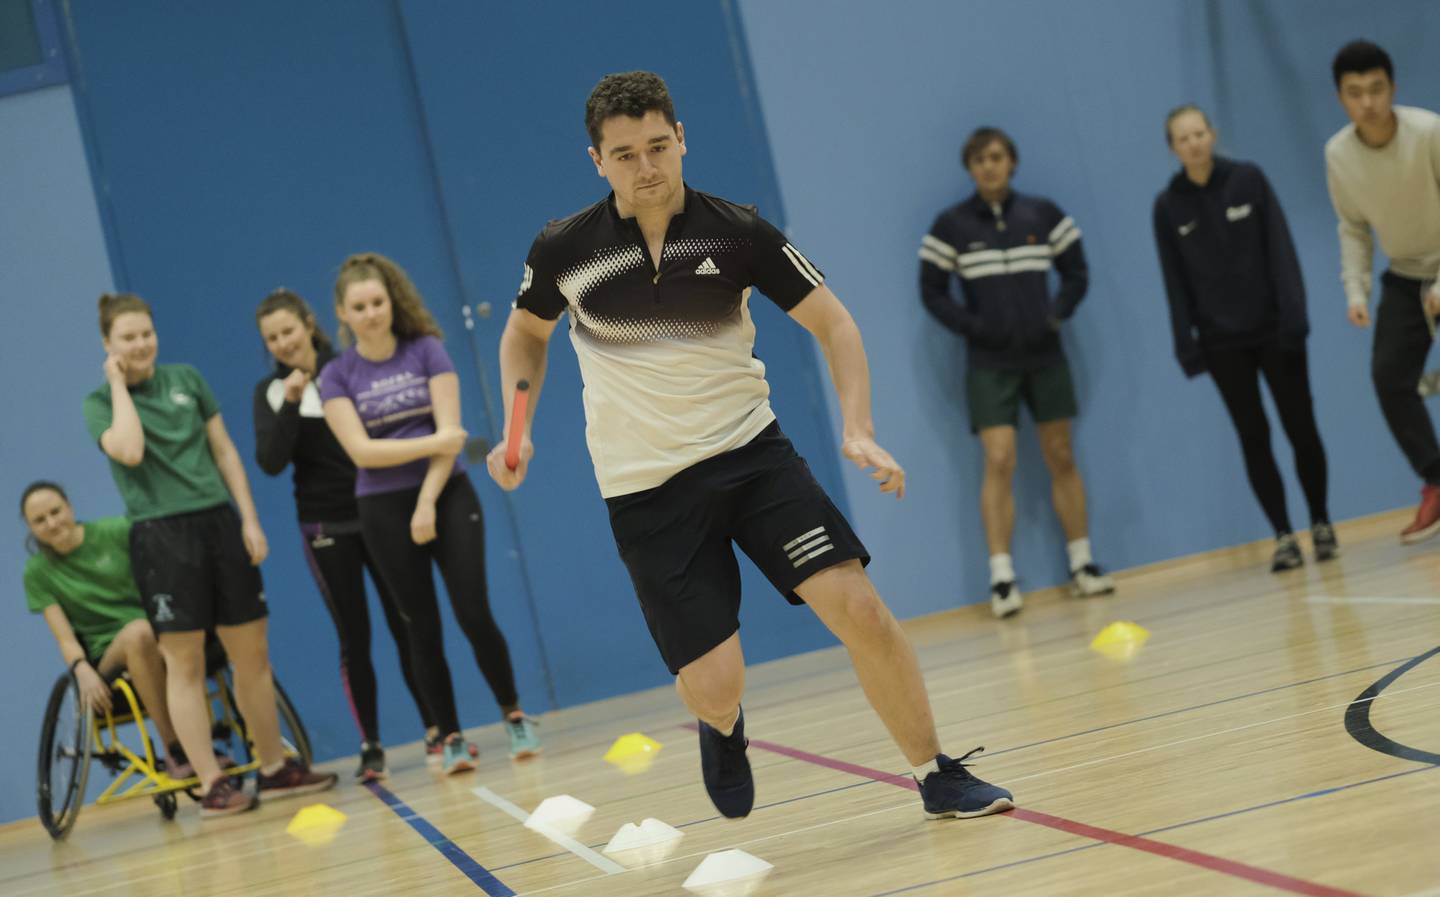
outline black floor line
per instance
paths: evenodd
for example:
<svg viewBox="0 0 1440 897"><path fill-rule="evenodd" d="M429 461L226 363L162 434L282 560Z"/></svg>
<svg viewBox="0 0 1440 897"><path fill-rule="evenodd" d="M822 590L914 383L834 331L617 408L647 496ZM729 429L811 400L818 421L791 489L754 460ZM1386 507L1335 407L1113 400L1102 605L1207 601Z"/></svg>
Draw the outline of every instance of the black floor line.
<svg viewBox="0 0 1440 897"><path fill-rule="evenodd" d="M1365 689L1346 709L1344 716L1344 725L1348 734L1362 745L1377 752L1402 759L1431 764L1440 765L1440 754L1404 745L1385 736L1373 727L1370 719L1371 711L1374 702L1386 688L1407 672L1440 653L1440 647L1436 647L1407 661Z"/></svg>

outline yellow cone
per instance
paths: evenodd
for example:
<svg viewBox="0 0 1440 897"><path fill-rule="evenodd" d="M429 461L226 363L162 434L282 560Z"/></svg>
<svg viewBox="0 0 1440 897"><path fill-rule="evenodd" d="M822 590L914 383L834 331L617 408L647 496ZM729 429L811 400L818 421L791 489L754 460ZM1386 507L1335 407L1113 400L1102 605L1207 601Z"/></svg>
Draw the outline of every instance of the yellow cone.
<svg viewBox="0 0 1440 897"><path fill-rule="evenodd" d="M647 771L662 747L660 743L641 733L629 733L618 738L606 753L602 759L631 775Z"/></svg>
<svg viewBox="0 0 1440 897"><path fill-rule="evenodd" d="M320 802L304 807L296 814L286 828L286 832L309 846L319 846L332 842L347 820L346 814Z"/></svg>
<svg viewBox="0 0 1440 897"><path fill-rule="evenodd" d="M1134 657L1150 636L1149 631L1135 623L1126 621L1117 621L1108 625L1097 634L1090 644L1091 649L1111 659L1125 661Z"/></svg>

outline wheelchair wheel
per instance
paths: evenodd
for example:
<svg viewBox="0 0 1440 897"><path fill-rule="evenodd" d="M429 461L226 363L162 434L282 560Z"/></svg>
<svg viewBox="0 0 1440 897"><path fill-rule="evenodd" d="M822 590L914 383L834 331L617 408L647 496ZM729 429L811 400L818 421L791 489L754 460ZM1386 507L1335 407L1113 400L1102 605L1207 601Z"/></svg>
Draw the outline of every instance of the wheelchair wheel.
<svg viewBox="0 0 1440 897"><path fill-rule="evenodd" d="M158 794L153 798L154 802L159 809L163 818L167 821L174 820L177 810L177 800L175 792L166 792L168 793Z"/></svg>
<svg viewBox="0 0 1440 897"><path fill-rule="evenodd" d="M296 755L303 764L309 766L313 760L312 750L307 732L294 706L278 681L274 683L277 702L277 712L280 724L281 736L287 751Z"/></svg>
<svg viewBox="0 0 1440 897"><path fill-rule="evenodd" d="M313 758L310 740L297 711L279 681L275 678L274 683L277 714L282 742L287 753L293 755L308 766L312 763ZM222 673L228 693L234 695L233 672L227 667ZM256 759L248 738L241 738L246 763ZM237 706L232 711L243 728L244 722Z"/></svg>
<svg viewBox="0 0 1440 897"><path fill-rule="evenodd" d="M93 716L83 702L77 681L71 672L59 677L52 689L46 710L40 739L37 774L37 801L40 820L53 839L61 839L69 832L77 819L84 800L91 758Z"/></svg>

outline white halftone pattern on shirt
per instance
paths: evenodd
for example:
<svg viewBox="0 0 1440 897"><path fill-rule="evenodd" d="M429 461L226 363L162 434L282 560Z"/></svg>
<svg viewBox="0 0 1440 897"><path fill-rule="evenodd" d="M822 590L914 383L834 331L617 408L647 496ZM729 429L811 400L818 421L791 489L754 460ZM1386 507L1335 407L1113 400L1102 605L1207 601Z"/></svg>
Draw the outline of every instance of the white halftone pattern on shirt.
<svg viewBox="0 0 1440 897"><path fill-rule="evenodd" d="M606 281L646 264L644 254L638 245L617 247L599 252L586 261L560 273L556 280L557 287L573 307L578 307L595 288Z"/></svg>
<svg viewBox="0 0 1440 897"><path fill-rule="evenodd" d="M630 343L674 339L689 340L713 337L734 322L726 320L689 319L672 316L633 318L598 313L586 300L602 284L646 265L645 253L639 246L629 245L606 250L561 273L556 280L557 287L570 304L577 325L589 336L597 340L614 343ZM706 256L733 251L749 242L730 238L686 238L665 243L661 263L681 258Z"/></svg>
<svg viewBox="0 0 1440 897"><path fill-rule="evenodd" d="M716 237L718 238L688 238L667 242L664 247L662 261L670 261L685 257L701 257L730 252L746 247L750 241L736 238Z"/></svg>

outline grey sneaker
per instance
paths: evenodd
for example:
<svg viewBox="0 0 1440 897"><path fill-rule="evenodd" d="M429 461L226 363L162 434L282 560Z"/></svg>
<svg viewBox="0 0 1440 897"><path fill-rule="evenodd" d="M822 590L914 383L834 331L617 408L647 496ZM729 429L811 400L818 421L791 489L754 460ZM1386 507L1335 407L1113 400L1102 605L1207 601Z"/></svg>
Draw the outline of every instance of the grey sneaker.
<svg viewBox="0 0 1440 897"><path fill-rule="evenodd" d="M1277 538L1275 550L1272 559L1271 573L1278 573L1302 567L1304 562L1297 540L1293 534L1286 534Z"/></svg>
<svg viewBox="0 0 1440 897"><path fill-rule="evenodd" d="M1339 545L1333 526L1328 523L1317 523L1312 525L1311 532L1315 553L1316 560L1322 562L1331 560L1339 556Z"/></svg>

